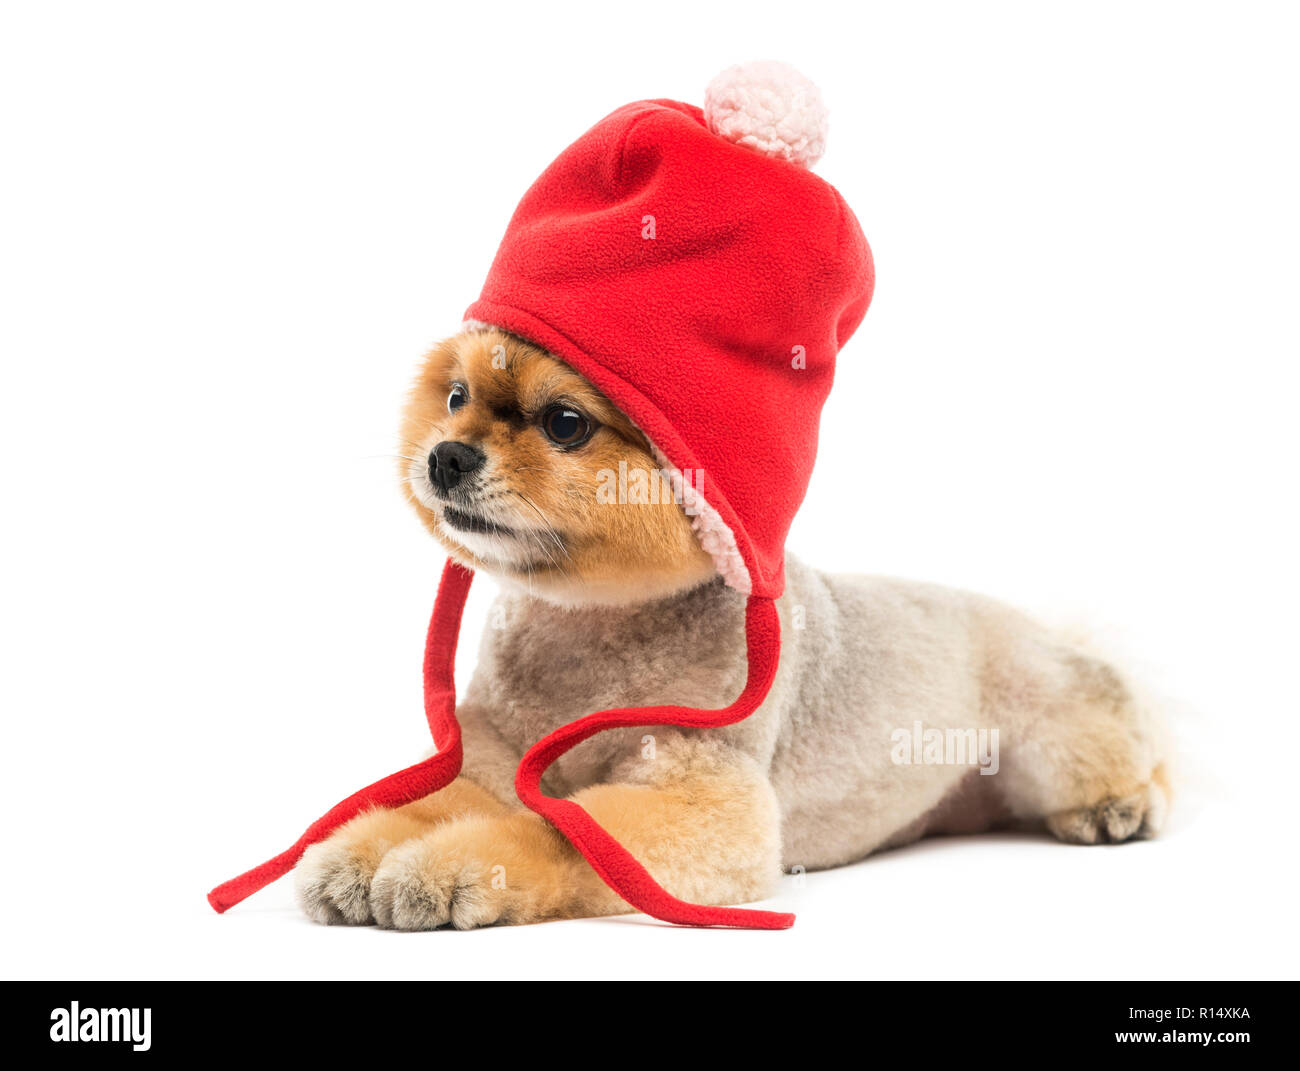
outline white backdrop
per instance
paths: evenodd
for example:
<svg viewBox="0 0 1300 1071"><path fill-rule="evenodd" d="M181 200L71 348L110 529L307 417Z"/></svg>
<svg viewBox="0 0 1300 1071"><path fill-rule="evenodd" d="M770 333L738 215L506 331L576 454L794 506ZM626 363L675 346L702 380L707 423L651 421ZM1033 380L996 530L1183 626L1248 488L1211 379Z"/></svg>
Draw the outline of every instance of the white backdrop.
<svg viewBox="0 0 1300 1071"><path fill-rule="evenodd" d="M0 15L0 244L3 500L3 973L13 977L471 977L518 976L1242 977L1295 975L1296 562L1297 200L1295 17L1285 4L680 4L676 5L227 3L6 4ZM724 65L761 56L789 60L819 83L832 111L828 152L818 169L852 204L875 251L879 284L871 312L842 356L813 485L789 546L819 566L905 575L983 590L1055 619L1087 623L1167 696L1184 750L1182 796L1164 840L1088 850L1012 836L934 841L785 886L800 922L785 934L677 932L640 918L413 936L313 927L295 913L286 881L219 919L203 901L208 887L280 850L337 798L423 754L418 658L441 557L399 500L393 468L396 409L419 356L472 301L516 199L562 146L615 106L646 96L701 101L704 84ZM487 593L473 598L460 664L468 674Z"/></svg>

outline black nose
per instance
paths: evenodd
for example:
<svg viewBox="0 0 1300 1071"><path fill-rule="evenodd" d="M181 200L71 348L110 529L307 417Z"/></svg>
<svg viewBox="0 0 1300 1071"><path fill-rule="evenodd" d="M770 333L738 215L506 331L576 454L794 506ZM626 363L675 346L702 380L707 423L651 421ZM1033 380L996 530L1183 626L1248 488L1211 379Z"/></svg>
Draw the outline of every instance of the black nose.
<svg viewBox="0 0 1300 1071"><path fill-rule="evenodd" d="M477 449L464 443L452 441L439 443L432 451L428 460L430 477L436 486L444 492L451 490L466 476L472 473L482 466L485 460L485 455Z"/></svg>

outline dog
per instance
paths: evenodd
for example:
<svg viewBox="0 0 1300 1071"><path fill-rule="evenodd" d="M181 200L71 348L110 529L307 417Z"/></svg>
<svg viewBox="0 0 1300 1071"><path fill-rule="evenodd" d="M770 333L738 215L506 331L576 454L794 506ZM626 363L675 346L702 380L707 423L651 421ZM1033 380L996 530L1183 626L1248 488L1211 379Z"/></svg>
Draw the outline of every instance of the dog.
<svg viewBox="0 0 1300 1071"><path fill-rule="evenodd" d="M516 801L513 775L523 753L543 735L595 709L665 703L706 708L725 706L746 683L745 596L723 583L653 445L632 421L572 367L526 340L493 328L471 325L431 350L414 385L401 421L402 489L421 521L451 558L500 581L475 674L456 712L464 731L466 765L447 789L405 806L364 812L306 851L295 870L296 897L314 921L421 931L609 915L632 910L552 826ZM757 713L722 729L622 729L586 740L551 766L542 788L578 803L623 844L671 894L702 904L738 904L768 897L784 870L833 868L929 835L1040 828L1072 844L1114 843L1154 836L1165 819L1170 799L1163 726L1119 670L1006 606L979 595L896 579L825 575L786 555L786 589L778 604L783 642L774 684ZM951 761L950 743L977 738L1001 742L982 765ZM647 474L639 494L622 493L626 473Z"/></svg>

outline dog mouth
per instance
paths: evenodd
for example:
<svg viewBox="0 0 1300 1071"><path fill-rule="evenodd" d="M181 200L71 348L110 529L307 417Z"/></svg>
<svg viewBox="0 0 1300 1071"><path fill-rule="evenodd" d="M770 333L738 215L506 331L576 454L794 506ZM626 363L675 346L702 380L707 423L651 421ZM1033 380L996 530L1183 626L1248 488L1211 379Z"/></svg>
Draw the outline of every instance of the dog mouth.
<svg viewBox="0 0 1300 1071"><path fill-rule="evenodd" d="M444 535L484 563L512 575L523 574L534 575L555 569L563 571L568 553L558 535L505 525L478 512L442 503L438 512L440 526Z"/></svg>
<svg viewBox="0 0 1300 1071"><path fill-rule="evenodd" d="M467 512L461 509L444 504L441 509L441 519L448 527L461 532L501 536L516 536L519 534L509 527L487 518L477 513Z"/></svg>

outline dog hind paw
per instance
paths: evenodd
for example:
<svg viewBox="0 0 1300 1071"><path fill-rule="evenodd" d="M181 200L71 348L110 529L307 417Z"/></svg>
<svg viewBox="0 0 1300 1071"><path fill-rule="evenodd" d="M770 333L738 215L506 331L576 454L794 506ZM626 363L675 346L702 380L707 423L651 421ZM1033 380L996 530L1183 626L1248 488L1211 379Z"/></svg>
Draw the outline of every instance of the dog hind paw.
<svg viewBox="0 0 1300 1071"><path fill-rule="evenodd" d="M1157 835L1163 825L1167 809L1167 793L1161 785L1154 781L1128 796L1107 798L1094 805L1059 812L1046 818L1047 829L1061 841L1074 844L1116 844L1135 839L1148 839Z"/></svg>

